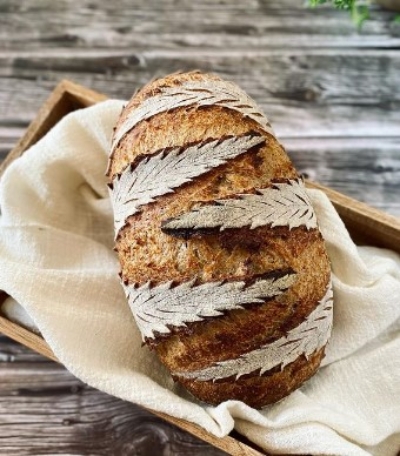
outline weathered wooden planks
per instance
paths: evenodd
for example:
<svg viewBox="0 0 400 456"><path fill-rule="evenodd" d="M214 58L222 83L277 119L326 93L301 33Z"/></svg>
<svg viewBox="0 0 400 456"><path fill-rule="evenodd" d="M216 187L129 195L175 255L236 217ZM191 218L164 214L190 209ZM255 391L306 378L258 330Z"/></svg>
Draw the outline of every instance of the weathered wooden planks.
<svg viewBox="0 0 400 456"><path fill-rule="evenodd" d="M67 77L113 97L128 98L135 89L154 76L181 69L199 68L214 71L239 83L255 97L265 109L297 166L312 178L394 214L400 213L400 26L391 22L392 13L376 10L373 20L366 23L361 34L356 32L346 13L333 11L329 7L311 11L303 8L303 0L204 0L197 2L186 0L119 0L115 2L100 0L27 1L0 0L0 160L14 145L58 81ZM162 454L222 454L214 449L200 444L132 406L85 388L59 367L31 354L25 349L8 344L6 351L0 341L0 455L49 454ZM157 443L149 445L151 435Z"/></svg>
<svg viewBox="0 0 400 456"><path fill-rule="evenodd" d="M66 50L52 50L45 52L14 52L12 56L0 52L0 75L2 82L0 89L0 103L3 107L0 117L0 128L6 121L8 127L26 123L35 113L52 86L61 78L66 77L113 97L128 99L135 90L153 77L175 71L199 68L205 71L213 71L240 84L264 109L272 121L277 132L281 137L324 136L369 136L378 134L382 136L400 136L400 88L397 82L397 76L400 72L400 54L392 50L347 50L339 53L335 50L308 49L263 51L201 50L195 54L191 51L158 51L150 50L141 52L125 51L113 49L108 51Z"/></svg>
<svg viewBox="0 0 400 456"><path fill-rule="evenodd" d="M299 171L306 174L311 180L316 181L375 207L394 215L400 216L400 138L367 138L313 138L295 139L289 138L282 140L288 153Z"/></svg>
<svg viewBox="0 0 400 456"><path fill-rule="evenodd" d="M146 454L197 455L221 456L225 453L198 440L137 406L106 395L88 387L68 373L62 366L50 361L22 346L15 343L4 337L0 337L0 454L10 456L27 456L42 454L94 455L98 456Z"/></svg>
<svg viewBox="0 0 400 456"><path fill-rule="evenodd" d="M142 84L155 75L181 69L201 68L215 71L241 84L263 107L272 121L276 131L301 169L313 167L319 173L318 180L350 195L387 209L394 214L399 213L394 193L389 189L398 182L400 123L400 85L396 82L400 71L400 54L394 50L333 51L311 50L255 52L242 53L225 51L218 53L203 51L195 55L186 51L168 53L149 51L140 57L119 51L96 52L71 50L60 56L54 51L30 56L24 51L24 57L0 58L4 65L0 67L3 83L0 87L0 137L4 138L0 146L0 153L4 156L19 137L57 80L67 75L113 97L127 98ZM308 158L312 163L303 165ZM304 152L297 154L296 148ZM318 137L322 140L308 140ZM297 162L297 156L304 158Z"/></svg>
<svg viewBox="0 0 400 456"><path fill-rule="evenodd" d="M164 1L151 0L146 2L121 0L107 4L101 1L85 0L77 4L71 0L59 2L29 0L19 3L12 0L3 0L0 4L1 25L7 38L7 48L20 50L22 46L28 50L63 47L70 48L104 48L112 46L135 49L155 47L159 49L173 49L187 47L240 48L301 47L392 47L399 44L400 34L391 20L393 14L380 11L375 12L372 20L365 24L361 35L356 33L345 12L332 12L330 8L322 8L311 11L304 9L304 1L282 0L235 0L191 2L187 0L174 1L170 0ZM42 21L44 14L49 20Z"/></svg>

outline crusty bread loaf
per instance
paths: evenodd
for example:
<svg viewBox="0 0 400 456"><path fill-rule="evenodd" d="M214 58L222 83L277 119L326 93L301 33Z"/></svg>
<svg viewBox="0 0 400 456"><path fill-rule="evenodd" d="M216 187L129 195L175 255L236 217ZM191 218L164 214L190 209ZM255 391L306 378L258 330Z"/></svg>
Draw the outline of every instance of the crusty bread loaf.
<svg viewBox="0 0 400 456"><path fill-rule="evenodd" d="M323 357L332 322L332 295L330 287L330 268L323 240L302 182L267 121L255 103L234 84L223 81L215 75L192 72L171 75L150 83L137 93L123 110L115 130L107 175L109 179L115 216L116 248L121 266L121 279L136 321L148 346L153 349L174 377L199 399L214 405L228 399L242 400L253 407L260 407L283 398L315 373Z"/></svg>

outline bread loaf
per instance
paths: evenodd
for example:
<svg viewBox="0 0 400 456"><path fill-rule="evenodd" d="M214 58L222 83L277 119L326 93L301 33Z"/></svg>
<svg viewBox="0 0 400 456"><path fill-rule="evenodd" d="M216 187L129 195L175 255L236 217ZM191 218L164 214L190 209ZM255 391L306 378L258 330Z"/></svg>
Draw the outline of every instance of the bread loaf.
<svg viewBox="0 0 400 456"><path fill-rule="evenodd" d="M259 408L283 398L315 373L324 355L332 324L332 293L330 281L330 266L314 212L301 179L274 134L270 124L253 100L237 86L214 75L192 72L171 75L148 84L135 95L124 109L116 126L107 173L115 218L116 249L121 267L121 281L138 327L147 346L155 351L172 376L200 400L214 404L230 399L242 400L251 406Z"/></svg>

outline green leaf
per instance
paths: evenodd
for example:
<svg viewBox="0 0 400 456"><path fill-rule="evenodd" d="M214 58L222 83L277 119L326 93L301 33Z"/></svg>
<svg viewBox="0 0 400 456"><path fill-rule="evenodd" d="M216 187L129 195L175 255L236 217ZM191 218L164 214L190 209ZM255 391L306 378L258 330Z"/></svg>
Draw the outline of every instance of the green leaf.
<svg viewBox="0 0 400 456"><path fill-rule="evenodd" d="M368 4L364 4L367 2L361 2L358 0L309 0L307 5L314 8L318 6L330 2L335 8L339 9L349 11L353 22L356 26L358 30L360 30L365 20L369 18L369 9Z"/></svg>
<svg viewBox="0 0 400 456"><path fill-rule="evenodd" d="M318 6L327 2L327 0L308 0L308 6L314 8Z"/></svg>
<svg viewBox="0 0 400 456"><path fill-rule="evenodd" d="M313 7L313 8L318 6L329 2L329 1L338 9L343 9L350 10L353 6L355 2L355 0L308 0L308 6Z"/></svg>
<svg viewBox="0 0 400 456"><path fill-rule="evenodd" d="M357 27L358 30L360 30L365 20L369 18L369 10L367 6L366 5L362 5L358 6L354 3L354 4L351 11L351 16L354 23Z"/></svg>
<svg viewBox="0 0 400 456"><path fill-rule="evenodd" d="M334 5L339 9L352 10L355 6L356 1L354 0L334 0Z"/></svg>

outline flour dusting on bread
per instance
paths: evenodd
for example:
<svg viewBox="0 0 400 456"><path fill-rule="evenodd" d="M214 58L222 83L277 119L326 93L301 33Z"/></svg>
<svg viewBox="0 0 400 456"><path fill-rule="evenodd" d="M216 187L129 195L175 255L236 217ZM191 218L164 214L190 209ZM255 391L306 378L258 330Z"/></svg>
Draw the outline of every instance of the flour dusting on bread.
<svg viewBox="0 0 400 456"><path fill-rule="evenodd" d="M258 408L281 399L299 386L316 372L324 355L332 324L332 293L329 287L331 272L324 241L319 230L316 216L301 179L272 130L269 122L255 102L240 87L217 76L198 72L173 74L153 81L141 89L124 108L115 130L107 173L115 217L116 249L121 267L121 280L130 306L145 343L154 350L176 380L202 401L214 404L230 399L236 399Z"/></svg>

